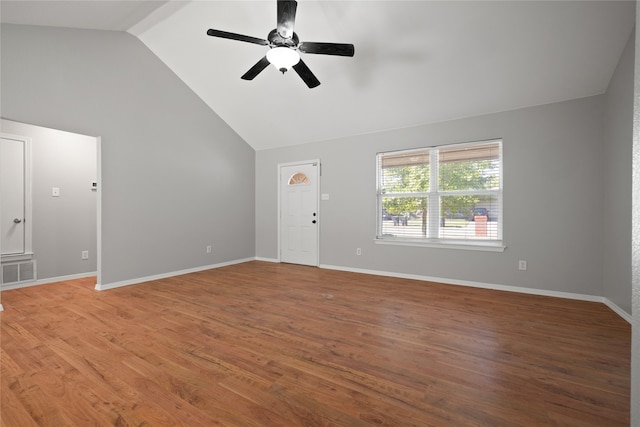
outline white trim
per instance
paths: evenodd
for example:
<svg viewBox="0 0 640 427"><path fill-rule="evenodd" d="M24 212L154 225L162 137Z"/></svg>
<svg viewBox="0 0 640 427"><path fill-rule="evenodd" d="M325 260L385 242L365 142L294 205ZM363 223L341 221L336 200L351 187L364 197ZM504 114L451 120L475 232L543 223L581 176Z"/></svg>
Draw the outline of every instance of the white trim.
<svg viewBox="0 0 640 427"><path fill-rule="evenodd" d="M634 77L633 100L633 123L631 160L632 164L631 179L632 183L631 194L631 291L630 297L633 320L631 331L631 358L630 399L631 405L630 426L638 427L640 423L640 405L636 404L640 401L640 33L638 29L640 22L640 8L636 1L635 21L636 25L634 41L634 65L632 69Z"/></svg>
<svg viewBox="0 0 640 427"><path fill-rule="evenodd" d="M632 324L633 319L627 312L605 297L590 295L563 292L485 283L480 282L450 279L436 277L354 268L330 265L320 264L319 268L341 271L390 277L395 277L453 285L513 292L570 299L603 303L629 323ZM104 285L96 284L94 289L101 291L171 277L253 261L279 263L279 259L260 257L254 257L188 269L123 281ZM96 276L96 272L85 273L49 278L0 287L2 291L71 280ZM4 310L0 302L0 311Z"/></svg>
<svg viewBox="0 0 640 427"><path fill-rule="evenodd" d="M326 269L350 272L390 277L394 277L439 283L445 284L512 292L577 300L603 303L613 310L618 315L630 323L632 322L631 316L615 304L606 298L601 296L537 289L470 281L418 275L374 270L352 268L348 267L321 264L319 267Z"/></svg>
<svg viewBox="0 0 640 427"><path fill-rule="evenodd" d="M96 178L97 182L96 195L96 269L97 283L100 283L102 278L102 155L101 138L99 135L96 139Z"/></svg>
<svg viewBox="0 0 640 427"><path fill-rule="evenodd" d="M28 137L25 137L25 151L24 153L25 157L24 161L25 165L25 196L25 202L24 200L25 208L24 219L26 227L24 233L25 244L24 247L24 254L33 253L33 176L32 153L32 139Z"/></svg>
<svg viewBox="0 0 640 427"><path fill-rule="evenodd" d="M99 291L107 290L125 286L127 286L162 279L201 271L208 270L241 263L252 261L254 258L247 258L226 262L203 266L182 270L170 272L149 276L117 282L105 284L96 283L95 289Z"/></svg>
<svg viewBox="0 0 640 427"><path fill-rule="evenodd" d="M275 263L279 263L280 261L276 258L255 257L254 257L253 260L258 261Z"/></svg>
<svg viewBox="0 0 640 427"><path fill-rule="evenodd" d="M630 324L634 323L633 322L633 319L631 315L617 305L607 298L603 297L601 301L617 314L625 320Z"/></svg>
<svg viewBox="0 0 640 427"><path fill-rule="evenodd" d="M465 241L461 243L448 242L444 240L440 242L432 242L421 240L412 241L388 238L386 239L374 239L375 244L386 245L422 247L445 249L482 251L495 252L504 252L507 247L500 242L490 242L484 241L476 243L473 241Z"/></svg>
<svg viewBox="0 0 640 427"><path fill-rule="evenodd" d="M25 261L29 261L33 260L33 252L25 252L27 253L13 254L8 254L1 257L1 260L2 264L16 263L19 262Z"/></svg>
<svg viewBox="0 0 640 427"><path fill-rule="evenodd" d="M79 279L96 276L96 272L88 272L86 273L82 273L70 275L47 278L35 280L33 281L21 282L13 284L7 284L0 287L2 291L4 291L28 287L46 284L59 282L71 280Z"/></svg>
<svg viewBox="0 0 640 427"><path fill-rule="evenodd" d="M277 176L276 180L277 184L277 219L276 223L277 227L276 234L277 232L277 261L280 262L281 256L281 169L283 165L278 164L276 168L276 172Z"/></svg>

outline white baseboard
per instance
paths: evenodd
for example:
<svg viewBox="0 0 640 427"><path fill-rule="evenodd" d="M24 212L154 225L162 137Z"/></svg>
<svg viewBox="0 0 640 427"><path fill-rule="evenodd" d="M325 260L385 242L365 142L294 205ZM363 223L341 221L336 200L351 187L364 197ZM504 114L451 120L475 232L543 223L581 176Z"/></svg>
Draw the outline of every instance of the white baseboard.
<svg viewBox="0 0 640 427"><path fill-rule="evenodd" d="M53 277L49 278L39 279L31 281L25 282L21 282L13 284L2 285L0 288L3 291L22 288L39 285L77 279L85 278L95 276L98 274L95 272L88 272L86 273L82 273L70 275Z"/></svg>
<svg viewBox="0 0 640 427"><path fill-rule="evenodd" d="M602 302L606 305L617 314L624 319L630 324L633 324L633 318L631 315L621 308L607 298L606 297L602 297Z"/></svg>
<svg viewBox="0 0 640 427"><path fill-rule="evenodd" d="M603 303L630 324L634 323L631 315L611 301L607 297L519 287L461 280L383 271L363 269L321 264L319 268L382 276L403 278L424 281L463 286L521 293ZM254 260L258 261L278 263L277 259L258 257L254 257L177 271L106 284L96 284L95 289L101 291L156 280L242 263ZM42 279L30 282L26 282L4 286L0 290L9 290L32 286L96 276L96 272L85 273ZM4 310L0 303L0 311Z"/></svg>
<svg viewBox="0 0 640 427"><path fill-rule="evenodd" d="M202 271L246 262L254 260L254 258L247 258L238 260L203 266L183 270L175 271L149 276L117 282L105 284L96 284L95 289L99 291L107 290L141 283L156 280Z"/></svg>
<svg viewBox="0 0 640 427"><path fill-rule="evenodd" d="M417 275L373 270L361 269L330 265L320 264L320 268L381 276L402 278L448 284L495 290L512 292L569 299L604 303L626 321L632 324L632 316L615 304L606 298L601 296L590 295L537 289L470 281Z"/></svg>
<svg viewBox="0 0 640 427"><path fill-rule="evenodd" d="M280 262L278 259L270 258L259 257L255 257L254 260L259 261L275 263L279 263Z"/></svg>

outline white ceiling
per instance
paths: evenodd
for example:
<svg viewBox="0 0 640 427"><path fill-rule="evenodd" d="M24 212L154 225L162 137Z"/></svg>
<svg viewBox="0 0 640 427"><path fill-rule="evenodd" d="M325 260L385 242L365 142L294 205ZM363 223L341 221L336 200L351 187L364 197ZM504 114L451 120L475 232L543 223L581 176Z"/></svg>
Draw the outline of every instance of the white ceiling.
<svg viewBox="0 0 640 427"><path fill-rule="evenodd" d="M303 54L303 59L322 84L309 90L293 70L283 75L271 66L250 82L239 78L266 53L268 47L206 36L206 30L210 28L264 38L276 25L276 0L246 1L55 1L1 1L1 22L127 31L139 38L220 116L256 150L319 141L549 103L604 93L635 22L635 1L396 1L299 1L295 29L301 41L352 43L356 46L354 58Z"/></svg>

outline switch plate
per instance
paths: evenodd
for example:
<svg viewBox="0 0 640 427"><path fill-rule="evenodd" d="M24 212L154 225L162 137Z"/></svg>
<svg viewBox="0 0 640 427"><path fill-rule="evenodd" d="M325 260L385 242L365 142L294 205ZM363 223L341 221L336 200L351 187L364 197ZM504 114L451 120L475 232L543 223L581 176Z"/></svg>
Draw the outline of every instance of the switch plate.
<svg viewBox="0 0 640 427"><path fill-rule="evenodd" d="M330 199L330 195L328 193L324 193L322 194L321 195L321 200L325 201Z"/></svg>
<svg viewBox="0 0 640 427"><path fill-rule="evenodd" d="M207 247L206 245L206 253L212 253L212 245L208 245Z"/></svg>
<svg viewBox="0 0 640 427"><path fill-rule="evenodd" d="M56 187L53 187L51 193L52 197L60 197L60 188Z"/></svg>
<svg viewBox="0 0 640 427"><path fill-rule="evenodd" d="M356 251L356 255L361 256L361 248L357 248Z"/></svg>
<svg viewBox="0 0 640 427"><path fill-rule="evenodd" d="M526 271L527 269L527 261L525 260L519 260L518 265L518 269L522 271Z"/></svg>

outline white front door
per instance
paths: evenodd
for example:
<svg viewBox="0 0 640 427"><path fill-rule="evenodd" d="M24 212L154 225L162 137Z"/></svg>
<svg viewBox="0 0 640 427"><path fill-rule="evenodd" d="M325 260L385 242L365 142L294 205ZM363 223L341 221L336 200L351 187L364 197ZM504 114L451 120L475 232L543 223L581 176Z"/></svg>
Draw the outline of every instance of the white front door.
<svg viewBox="0 0 640 427"><path fill-rule="evenodd" d="M0 203L1 207L0 214L0 239L1 255L23 254L26 250L25 241L25 195L26 191L25 176L26 141L21 139L2 136L0 140Z"/></svg>
<svg viewBox="0 0 640 427"><path fill-rule="evenodd" d="M319 174L319 161L290 165L279 165L280 179L280 261L284 262L314 266L318 266L318 223L319 219L318 204Z"/></svg>

